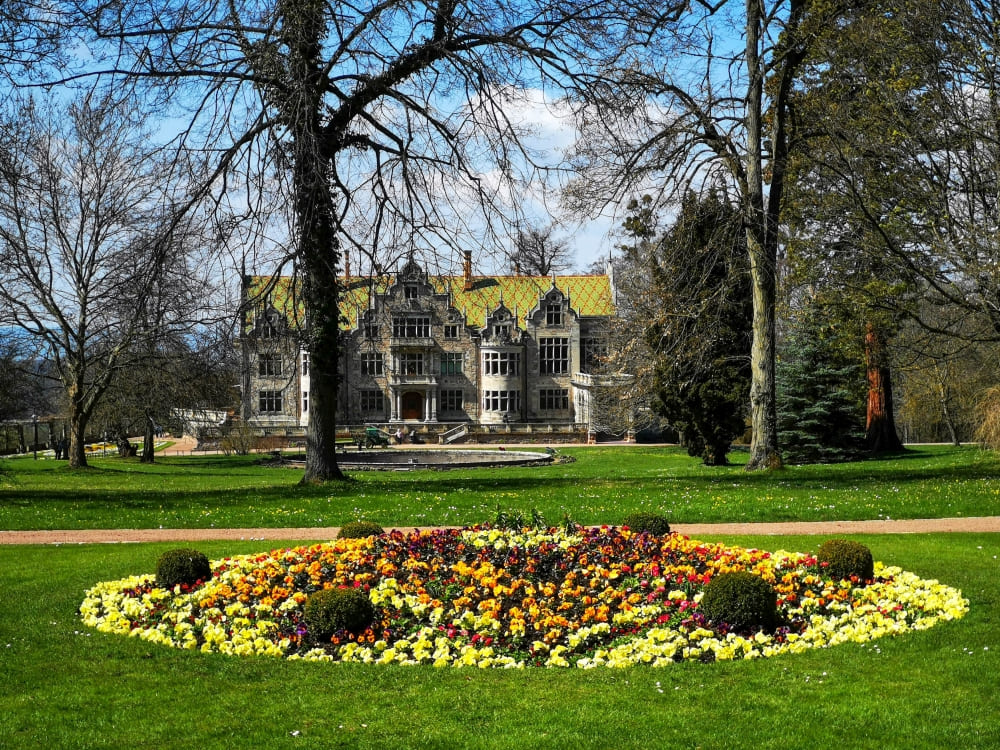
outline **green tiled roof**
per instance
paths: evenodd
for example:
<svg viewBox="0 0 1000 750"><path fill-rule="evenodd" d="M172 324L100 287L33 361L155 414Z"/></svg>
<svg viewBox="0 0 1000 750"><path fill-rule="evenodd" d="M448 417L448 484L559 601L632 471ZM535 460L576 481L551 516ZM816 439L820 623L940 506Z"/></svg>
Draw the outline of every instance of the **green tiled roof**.
<svg viewBox="0 0 1000 750"><path fill-rule="evenodd" d="M553 281L551 276L473 276L470 290L464 290L465 282L463 275L448 276L429 276L428 280L437 293L451 292L453 306L466 314L466 324L475 327L484 327L486 313L495 309L501 300L508 309L517 312L520 320L539 303L539 298L551 289ZM610 316L615 313L609 277L605 275L566 275L554 277L558 289L569 297L569 305L582 316ZM358 314L369 306L369 298L373 285L376 294L385 293L394 279L384 278L373 281L366 277L355 277L346 281L342 294L341 310L350 328L356 327ZM270 297L273 306L287 314L291 313L294 302L290 277L282 277L274 284ZM250 291L263 288L270 278L256 277L251 280Z"/></svg>

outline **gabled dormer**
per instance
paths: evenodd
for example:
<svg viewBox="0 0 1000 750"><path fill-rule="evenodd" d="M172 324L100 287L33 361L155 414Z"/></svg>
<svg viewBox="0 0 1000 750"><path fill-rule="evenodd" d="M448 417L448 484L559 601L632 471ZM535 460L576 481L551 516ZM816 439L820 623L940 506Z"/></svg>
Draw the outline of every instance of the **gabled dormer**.
<svg viewBox="0 0 1000 750"><path fill-rule="evenodd" d="M388 294L394 301L409 301L416 305L419 298L432 295L433 290L428 280L428 275L425 269L416 262L411 255L406 263L397 275L396 280L388 290Z"/></svg>
<svg viewBox="0 0 1000 750"><path fill-rule="evenodd" d="M579 316L570 303L570 297L559 290L554 276L550 288L544 293L540 295L536 307L530 311L527 317L534 327L543 328L562 329L575 323Z"/></svg>
<svg viewBox="0 0 1000 750"><path fill-rule="evenodd" d="M509 310L501 300L494 309L486 314L485 325L481 330L482 341L500 344L515 344L521 341L522 331L518 326L518 322L515 315Z"/></svg>
<svg viewBox="0 0 1000 750"><path fill-rule="evenodd" d="M254 322L253 335L259 340L271 340L280 338L286 335L288 331L288 318L272 306L268 306L259 314Z"/></svg>

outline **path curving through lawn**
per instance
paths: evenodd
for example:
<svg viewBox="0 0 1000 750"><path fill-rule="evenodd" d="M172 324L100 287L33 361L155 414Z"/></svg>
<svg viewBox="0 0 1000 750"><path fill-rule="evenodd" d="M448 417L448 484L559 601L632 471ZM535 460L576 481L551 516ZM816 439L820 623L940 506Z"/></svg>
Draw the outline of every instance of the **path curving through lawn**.
<svg viewBox="0 0 1000 750"><path fill-rule="evenodd" d="M336 537L340 527L315 527L311 528L252 528L230 529L205 528L187 529L132 529L38 530L0 531L0 545L29 544L56 544L130 543L181 541L234 540L262 540L330 541ZM933 533L978 532L1000 533L1000 516L959 518L814 522L692 524L671 525L673 531L692 537L712 535L824 535ZM388 527L408 532L416 527Z"/></svg>

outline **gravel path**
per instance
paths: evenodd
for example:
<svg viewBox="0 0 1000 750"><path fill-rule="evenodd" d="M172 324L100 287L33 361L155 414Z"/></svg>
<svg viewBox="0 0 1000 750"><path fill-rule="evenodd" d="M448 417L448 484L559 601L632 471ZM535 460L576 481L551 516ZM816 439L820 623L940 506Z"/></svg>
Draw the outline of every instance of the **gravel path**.
<svg viewBox="0 0 1000 750"><path fill-rule="evenodd" d="M50 530L0 531L0 544L74 544L225 540L280 540L327 541L337 537L338 527L320 527L316 528L172 529ZM814 522L764 523L684 524L671 525L673 530L691 537L727 535L837 535L893 533L981 532L1000 533L1000 517L978 517L974 518ZM414 527L397 527L408 532Z"/></svg>

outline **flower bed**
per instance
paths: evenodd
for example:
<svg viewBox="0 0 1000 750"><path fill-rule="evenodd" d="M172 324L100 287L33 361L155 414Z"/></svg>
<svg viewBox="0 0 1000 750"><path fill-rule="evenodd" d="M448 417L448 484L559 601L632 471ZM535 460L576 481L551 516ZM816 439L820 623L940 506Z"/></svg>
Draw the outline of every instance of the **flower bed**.
<svg viewBox="0 0 1000 750"><path fill-rule="evenodd" d="M771 552L701 542L676 534L659 537L620 528L526 530L519 532L479 527L408 534L395 531L384 535L226 558L212 562L213 579L190 587L158 588L151 574L96 585L88 591L80 609L84 623L105 632L121 633L180 648L240 655L263 654L299 659L490 667L667 665L678 661L753 658L899 634L963 616L969 604L957 590L877 562L874 581L832 581L813 555L783 551ZM781 623L774 632L733 632L723 624L711 626L698 610L703 587L715 574L747 569L771 584L776 592ZM331 587L356 587L369 594L377 620L362 633L339 632L321 644L310 636L302 615L309 593Z"/></svg>

